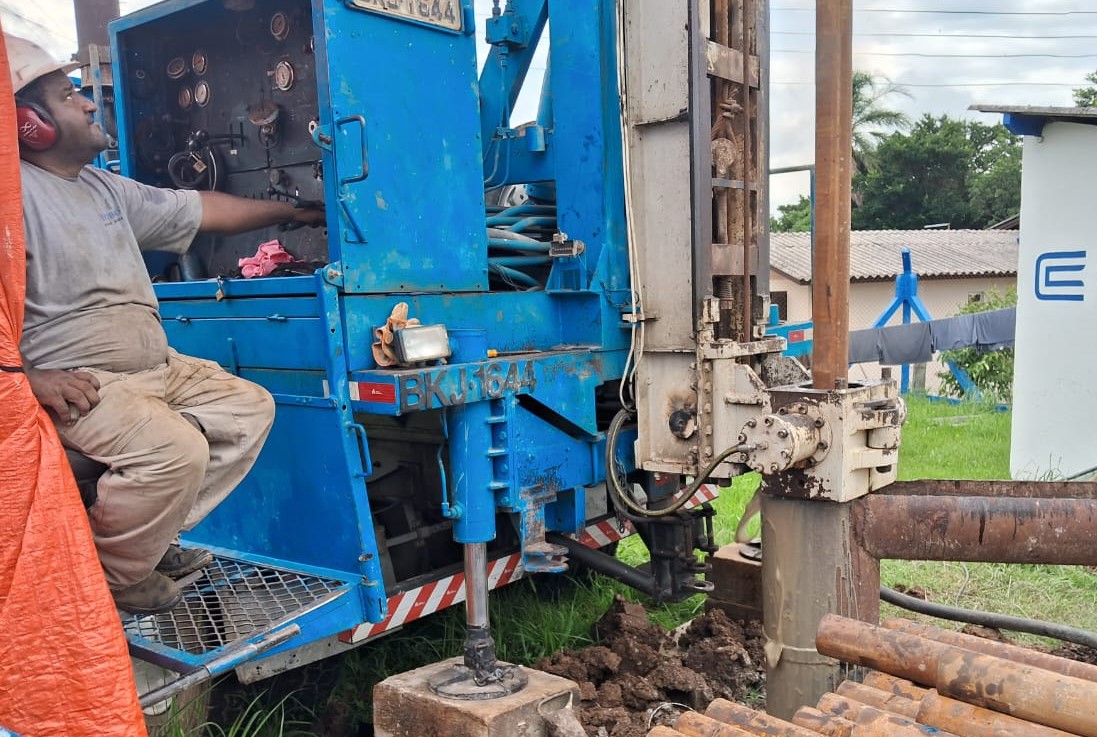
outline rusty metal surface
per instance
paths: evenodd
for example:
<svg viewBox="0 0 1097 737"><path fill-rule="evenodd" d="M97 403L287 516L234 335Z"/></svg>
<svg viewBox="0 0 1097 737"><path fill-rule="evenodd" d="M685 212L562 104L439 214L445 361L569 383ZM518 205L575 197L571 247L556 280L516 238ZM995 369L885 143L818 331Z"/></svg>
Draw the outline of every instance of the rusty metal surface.
<svg viewBox="0 0 1097 737"><path fill-rule="evenodd" d="M109 39L107 31L107 24L120 16L119 0L80 0L80 2L73 2L78 39L78 47L83 50L90 44L95 44L101 46L109 46Z"/></svg>
<svg viewBox="0 0 1097 737"><path fill-rule="evenodd" d="M814 268L812 295L812 312L814 316L813 385L816 389L830 390L844 384L848 376L849 288L850 261L852 121L849 112L852 106L852 0L832 0L816 6L816 163Z"/></svg>
<svg viewBox="0 0 1097 737"><path fill-rule="evenodd" d="M902 481L895 482L880 493L886 496L916 496L920 495L939 496L1052 499L1097 499L1097 482L1038 481L988 480L947 480L925 479L924 480Z"/></svg>
<svg viewBox="0 0 1097 737"><path fill-rule="evenodd" d="M1008 659L1018 663L1054 671L1078 678L1097 682L1097 666L1084 662L1063 659L1046 653L958 632L942 629L900 618L892 618L881 623L884 628L934 640L966 649ZM911 694L896 690L906 683L880 673L875 673L865 679L866 684L912 698Z"/></svg>
<svg viewBox="0 0 1097 737"><path fill-rule="evenodd" d="M818 651L851 663L878 668L865 674L864 684L846 681L833 693L824 693L815 707L805 706L796 711L789 722L754 711L748 707L719 699L712 702L704 714L684 714L674 727L658 727L648 737L738 737L743 734L776 737L921 737L1097 737L1097 683L1065 675L1076 663L1047 655L1042 669L1011 658L1028 659L1021 648L998 649L1003 657L984 654L944 642L953 634L933 628L912 629L926 636L904 632L898 622L890 622L892 630L830 615L819 626Z"/></svg>
<svg viewBox="0 0 1097 737"><path fill-rule="evenodd" d="M1061 498L901 495L882 493L856 501L852 513L854 538L875 558L884 559L1097 565L1097 547L1091 543L1097 536L1097 505L1085 498Z"/></svg>

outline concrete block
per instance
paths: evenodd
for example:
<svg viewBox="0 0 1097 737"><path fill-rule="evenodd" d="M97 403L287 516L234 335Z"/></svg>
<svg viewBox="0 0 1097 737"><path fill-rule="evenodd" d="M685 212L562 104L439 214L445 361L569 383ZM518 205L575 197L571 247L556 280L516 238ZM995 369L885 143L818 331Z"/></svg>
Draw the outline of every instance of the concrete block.
<svg viewBox="0 0 1097 737"><path fill-rule="evenodd" d="M748 554L757 550L752 546L736 543L722 547L710 560L712 568L707 577L714 585L714 591L709 595L707 609L722 608L734 619L762 619L762 606L761 561L742 555L745 550Z"/></svg>
<svg viewBox="0 0 1097 737"><path fill-rule="evenodd" d="M435 695L427 685L431 677L462 662L462 658L454 658L390 677L373 688L375 737L547 737L548 731L538 709L543 702L547 708L566 708L569 702L577 706L580 700L578 686L572 681L535 670L522 668L529 680L528 685L519 692L501 698L483 701L468 701L451 699Z"/></svg>

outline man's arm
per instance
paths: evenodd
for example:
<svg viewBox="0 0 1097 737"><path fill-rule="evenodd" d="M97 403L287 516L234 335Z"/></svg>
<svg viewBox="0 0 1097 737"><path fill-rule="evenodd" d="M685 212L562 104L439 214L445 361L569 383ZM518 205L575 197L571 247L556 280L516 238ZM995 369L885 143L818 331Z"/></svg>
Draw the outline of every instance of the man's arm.
<svg viewBox="0 0 1097 737"><path fill-rule="evenodd" d="M298 223L311 226L322 225L325 220L324 210L317 208L301 208L285 201L261 200L238 197L218 192L200 191L202 206L202 216L199 228L200 232L209 232L229 235L241 233L273 225L285 223Z"/></svg>

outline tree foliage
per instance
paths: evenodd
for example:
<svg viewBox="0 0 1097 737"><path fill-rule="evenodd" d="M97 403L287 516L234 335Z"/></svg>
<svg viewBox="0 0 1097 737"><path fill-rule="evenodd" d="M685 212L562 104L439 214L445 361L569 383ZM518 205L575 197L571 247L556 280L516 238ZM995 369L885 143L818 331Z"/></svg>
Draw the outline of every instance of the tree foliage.
<svg viewBox="0 0 1097 737"><path fill-rule="evenodd" d="M770 230L776 232L806 232L811 230L812 216L812 202L808 197L800 196L798 202L778 206L779 217L770 219Z"/></svg>
<svg viewBox="0 0 1097 737"><path fill-rule="evenodd" d="M908 133L898 132L890 134L875 148L875 168L855 177L854 188L862 202L853 212L854 227L858 229L919 229L928 225L946 223L953 228L983 228L1018 212L1020 203L1020 183L1021 153L1019 141L1002 126L925 114Z"/></svg>
<svg viewBox="0 0 1097 737"><path fill-rule="evenodd" d="M1097 107L1097 86L1086 87L1073 89L1073 99L1076 106L1081 107ZM1097 85L1097 70L1087 75L1085 79L1094 85Z"/></svg>
<svg viewBox="0 0 1097 737"><path fill-rule="evenodd" d="M965 371L986 400L1011 403L1014 371L1014 348L1005 348L986 352L972 347L941 352L942 362L953 363ZM1002 309L1017 305L1017 292L1012 289L1003 294L991 290L982 300L966 305L957 314L963 315ZM947 371L938 374L942 381L941 392L946 396L962 397L964 393L952 372Z"/></svg>
<svg viewBox="0 0 1097 737"><path fill-rule="evenodd" d="M872 169L875 163L875 148L888 136L888 130L908 130L912 121L905 113L885 107L883 103L885 98L896 95L910 97L910 93L904 88L893 83L885 77L867 72L855 70L852 77L853 157L855 171L863 174Z"/></svg>

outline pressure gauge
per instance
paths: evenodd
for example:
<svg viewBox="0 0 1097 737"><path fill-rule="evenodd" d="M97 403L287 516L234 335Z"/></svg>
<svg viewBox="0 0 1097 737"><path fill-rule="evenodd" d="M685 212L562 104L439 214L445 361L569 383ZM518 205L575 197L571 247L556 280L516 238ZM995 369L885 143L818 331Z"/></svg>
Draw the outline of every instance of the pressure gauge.
<svg viewBox="0 0 1097 737"><path fill-rule="evenodd" d="M194 101L194 96L192 90L188 87L184 86L179 90L177 100L178 105L182 110L186 110L190 108Z"/></svg>
<svg viewBox="0 0 1097 737"><path fill-rule="evenodd" d="M204 50L199 49L194 51L191 61L191 67L196 75L204 75L208 68L208 59Z"/></svg>
<svg viewBox="0 0 1097 737"><path fill-rule="evenodd" d="M211 96L211 90L209 84L203 80L198 82L195 86L193 94L194 100L200 107L205 107L210 102Z"/></svg>
<svg viewBox="0 0 1097 737"><path fill-rule="evenodd" d="M287 92L293 87L295 79L295 71L291 63L287 60L283 59L277 63L273 71L273 78L274 86L279 90L283 92Z"/></svg>
<svg viewBox="0 0 1097 737"><path fill-rule="evenodd" d="M288 16L283 12L276 12L271 18L269 28L271 34L277 41L283 41L288 37L290 29L290 24Z"/></svg>
<svg viewBox="0 0 1097 737"><path fill-rule="evenodd" d="M170 79L175 80L182 78L187 73L187 64L185 59L182 56L171 59L168 63L165 70L167 75Z"/></svg>

